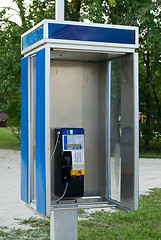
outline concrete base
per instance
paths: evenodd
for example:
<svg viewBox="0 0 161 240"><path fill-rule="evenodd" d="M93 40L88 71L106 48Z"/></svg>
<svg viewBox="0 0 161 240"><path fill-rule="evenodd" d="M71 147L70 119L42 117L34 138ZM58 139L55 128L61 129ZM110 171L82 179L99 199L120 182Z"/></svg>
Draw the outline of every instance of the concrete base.
<svg viewBox="0 0 161 240"><path fill-rule="evenodd" d="M53 240L77 240L78 236L78 215L77 210L58 210L54 211L55 210L51 211L50 230L50 239Z"/></svg>

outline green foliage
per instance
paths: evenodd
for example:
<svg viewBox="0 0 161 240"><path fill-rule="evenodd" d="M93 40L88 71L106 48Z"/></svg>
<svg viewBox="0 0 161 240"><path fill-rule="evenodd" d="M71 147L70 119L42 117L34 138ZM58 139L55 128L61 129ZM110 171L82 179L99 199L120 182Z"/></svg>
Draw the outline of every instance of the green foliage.
<svg viewBox="0 0 161 240"><path fill-rule="evenodd" d="M161 190L159 189L154 191L148 196L142 196L140 200L140 205L138 211L132 211L129 213L119 211L115 213L110 214L103 211L95 213L91 215L91 219L87 221L81 221L79 224L79 230L80 234L78 239L84 239L88 240L93 239L148 239L160 239L161 235L161 231L160 227L161 221L160 209L161 203Z"/></svg>
<svg viewBox="0 0 161 240"><path fill-rule="evenodd" d="M34 25L38 23L44 19L55 19L55 1L53 0L45 0L41 1L37 0L33 0L29 6L29 12L26 18L26 19L30 24Z"/></svg>
<svg viewBox="0 0 161 240"><path fill-rule="evenodd" d="M19 40L22 32L21 32L19 28L20 27L15 24L9 23L3 28L2 34L0 34L0 47L1 45L0 57L1 61L0 62L0 79L1 77L0 86L0 94L2 101L0 106L0 110L1 112L5 112L9 115L8 121L8 125L12 127L16 127L17 136L20 140L20 97L21 99L20 92L20 61L21 57L20 52L20 47Z"/></svg>
<svg viewBox="0 0 161 240"><path fill-rule="evenodd" d="M16 136L15 136L12 134L11 129L7 128L0 128L0 149L18 150L20 150L20 145L19 141Z"/></svg>
<svg viewBox="0 0 161 240"><path fill-rule="evenodd" d="M140 69L140 111L146 115L146 120L145 124L141 127L143 138L142 140L144 141L147 149L149 149L149 144L151 140L156 140L156 134L159 134L157 139L159 142L161 135L161 120L160 122L161 116L161 76L161 47L160 43L161 39L160 11L157 3L154 2L150 4L151 8L148 8L144 16L141 17L140 24L140 46L139 53L140 59L139 63Z"/></svg>
<svg viewBox="0 0 161 240"><path fill-rule="evenodd" d="M159 141L161 137L161 72L161 33L161 24L160 26L161 18L160 5L161 1L144 0L140 1L138 0L130 1L124 0L126 1L117 0L114 8L110 7L108 8L107 17L108 15L107 22L115 24L135 25L139 27L139 40L140 44L139 49L139 63L140 95L140 110L146 117L146 122L140 126L141 136L141 141L145 144L147 151L149 148L150 141L156 141L156 135L158 136L157 139Z"/></svg>

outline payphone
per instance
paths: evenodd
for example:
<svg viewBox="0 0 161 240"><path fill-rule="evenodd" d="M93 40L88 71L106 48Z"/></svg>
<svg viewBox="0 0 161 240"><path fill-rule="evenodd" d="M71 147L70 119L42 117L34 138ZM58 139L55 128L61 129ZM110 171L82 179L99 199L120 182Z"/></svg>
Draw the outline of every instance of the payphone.
<svg viewBox="0 0 161 240"><path fill-rule="evenodd" d="M138 209L139 180L138 173L139 145L138 134L139 130L138 117L138 55L135 51L138 47L138 27L102 24L71 22L60 22L49 19L45 19L22 35L22 52L23 56L21 68L21 123L21 171L21 199L39 212L49 217L52 211L74 209L92 207L101 207L102 203L106 205L110 201L130 209ZM116 143L120 144L120 156L116 159L113 153ZM121 125L118 132L117 124L111 123L118 123L118 115L121 116ZM117 96L113 96L116 89L116 85L120 87ZM120 134L124 129L128 130L127 134ZM120 175L116 179L115 167ZM120 102L115 104L117 98ZM116 165L118 159L120 164ZM118 77L115 79L116 72Z"/></svg>
<svg viewBox="0 0 161 240"><path fill-rule="evenodd" d="M63 128L59 129L55 129L55 149L54 158L55 180L55 195L59 197L59 201L62 197L66 198L81 197L84 195L84 179L85 171L84 148L84 129L82 128Z"/></svg>

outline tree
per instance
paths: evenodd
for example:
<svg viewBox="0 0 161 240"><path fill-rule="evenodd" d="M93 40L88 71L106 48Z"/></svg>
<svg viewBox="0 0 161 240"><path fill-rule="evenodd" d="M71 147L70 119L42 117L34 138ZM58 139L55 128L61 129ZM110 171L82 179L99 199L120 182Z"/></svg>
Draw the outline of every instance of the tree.
<svg viewBox="0 0 161 240"><path fill-rule="evenodd" d="M108 19L107 21L114 24L119 24L132 25L139 26L140 45L139 50L139 68L140 76L139 74L140 82L140 111L146 115L146 123L140 126L143 135L143 139L145 143L146 149L149 149L150 140L154 140L157 131L159 137L161 133L161 94L161 46L160 44L161 40L161 24L160 26L161 18L160 5L161 1L144 0L140 1L139 0L129 1L126 0L124 1L117 0L115 8L108 7L108 11L107 13Z"/></svg>
<svg viewBox="0 0 161 240"><path fill-rule="evenodd" d="M25 9L23 5L23 1L16 1L19 8L19 14L22 21L22 27L11 21L9 17L6 17L7 10L11 8L6 8L1 11L0 16L0 23L1 21L0 30L0 44L1 48L0 55L0 94L3 104L0 105L0 111L6 112L9 116L8 120L8 124L13 132L20 141L20 113L21 95L20 67L21 51L20 38L23 31L27 29L26 23L24 19L24 15Z"/></svg>
<svg viewBox="0 0 161 240"><path fill-rule="evenodd" d="M157 132L161 133L161 110L160 112L161 106L161 99L160 95L161 91L161 48L160 44L161 38L160 31L161 33L160 16L160 10L157 2L149 9L148 9L142 21L140 28L142 32L142 36L140 39L140 74L141 72L140 97L141 101L140 108L145 113L146 117L146 123L142 126L143 138L145 142L146 148L149 149L150 140L153 140Z"/></svg>
<svg viewBox="0 0 161 240"><path fill-rule="evenodd" d="M119 25L139 26L139 32L140 42L139 53L140 91L140 109L146 116L146 123L140 126L143 135L143 139L145 143L146 148L149 149L149 145L150 141L156 137L156 132L158 132L158 140L161 135L161 109L161 50L161 33L160 35L161 29L161 1L145 0L140 1L138 0L129 1L127 0L116 0L114 5L110 5L108 1L85 1L83 18L87 18L94 22L106 23L110 23L114 24Z"/></svg>

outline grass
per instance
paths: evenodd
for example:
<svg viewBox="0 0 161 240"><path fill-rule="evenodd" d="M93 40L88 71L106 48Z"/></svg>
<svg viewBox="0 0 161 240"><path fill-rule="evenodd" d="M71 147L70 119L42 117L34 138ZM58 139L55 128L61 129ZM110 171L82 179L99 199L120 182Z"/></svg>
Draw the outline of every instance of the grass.
<svg viewBox="0 0 161 240"><path fill-rule="evenodd" d="M140 150L139 148L140 156L142 158L161 158L161 142L157 141L159 142L155 141L157 142L150 142L148 151L145 147L145 144L142 142L140 142L139 146Z"/></svg>
<svg viewBox="0 0 161 240"><path fill-rule="evenodd" d="M0 128L0 149L16 150L20 150L20 144L17 138L14 136L13 135L10 129L8 128Z"/></svg>
<svg viewBox="0 0 161 240"><path fill-rule="evenodd" d="M161 239L161 189L153 191L150 195L146 196L142 196L140 200L140 206L138 211L132 211L129 213L119 211L115 213L110 214L102 211L96 213L92 215L93 219L88 221L84 221L80 222L79 227L79 232L81 232L79 239L81 240L85 239L88 240L93 239L97 240L97 239L101 240L106 239L133 239L137 240L148 239Z"/></svg>
<svg viewBox="0 0 161 240"><path fill-rule="evenodd" d="M161 159L161 154L157 153L140 153L139 156L139 158L155 158L153 159L157 158Z"/></svg>
<svg viewBox="0 0 161 240"><path fill-rule="evenodd" d="M119 211L112 213L107 213L103 211L91 214L89 220L79 221L78 226L78 240L109 240L116 239L123 240L128 239L140 240L144 239L149 240L157 240L161 239L161 189L155 189L147 196L141 196L139 203L140 206L138 211L132 211L129 213ZM25 239L35 239L50 240L50 223L49 219L41 220L36 220L32 218L21 223L33 228L26 230L19 229L17 230L4 231L6 230L0 227L0 239L14 240ZM82 210L80 214L83 214Z"/></svg>

